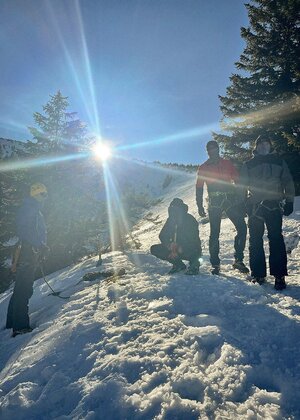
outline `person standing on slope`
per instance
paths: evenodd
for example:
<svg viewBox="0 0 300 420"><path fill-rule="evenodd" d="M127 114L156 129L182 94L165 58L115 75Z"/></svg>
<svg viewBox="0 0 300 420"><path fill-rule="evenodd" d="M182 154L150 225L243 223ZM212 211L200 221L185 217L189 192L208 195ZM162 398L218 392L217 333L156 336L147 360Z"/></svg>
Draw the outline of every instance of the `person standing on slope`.
<svg viewBox="0 0 300 420"><path fill-rule="evenodd" d="M263 237L265 226L267 227L269 243L269 260L270 274L275 277L275 289L281 290L286 288L285 277L287 274L287 258L285 245L282 233L282 215L289 216L293 211L293 204L295 192L293 180L291 174L285 161L275 153L271 153L272 145L271 140L267 137L263 136L259 136L256 141L254 152L254 157L243 165L241 173L241 184L245 187L247 198L246 206L249 217L248 225L249 229L249 243L250 265L251 273L254 282L261 284L265 281L266 273L266 265L263 241ZM285 200L283 207L281 200Z"/></svg>
<svg viewBox="0 0 300 420"><path fill-rule="evenodd" d="M160 259L168 261L173 264L173 266L169 273L171 274L185 270L186 266L182 260L189 260L189 267L185 274L194 275L199 273L200 258L202 254L198 223L196 219L192 215L188 214L188 207L180 198L174 198L170 204L168 210L169 216L159 235L161 242L162 243L151 246L150 253Z"/></svg>
<svg viewBox="0 0 300 420"><path fill-rule="evenodd" d="M222 214L224 211L234 225L237 232L234 242L234 248L235 250L233 267L244 273L250 272L243 262L247 230L245 219L245 206L236 190L236 186L239 176L237 171L233 164L229 161L220 157L219 146L216 141L209 141L206 146L209 159L198 168L196 187L196 199L199 215L204 218L206 215L203 205L203 191L204 183L206 183L208 194L208 211L210 226L209 248L210 256L210 261L212 265L212 274L219 274L220 270L219 245L219 240Z"/></svg>
<svg viewBox="0 0 300 420"><path fill-rule="evenodd" d="M13 337L19 334L27 333L32 331L29 321L28 308L29 300L33 293L33 289L34 277L38 260L43 258L49 249L46 244L46 228L44 218L41 211L44 202L47 197L47 190L44 184L36 183L30 187L30 197L25 198L24 202L17 212L16 224L17 234L19 238L18 255L18 260L16 263L16 276L13 294L10 300L7 313L6 328L13 329Z"/></svg>

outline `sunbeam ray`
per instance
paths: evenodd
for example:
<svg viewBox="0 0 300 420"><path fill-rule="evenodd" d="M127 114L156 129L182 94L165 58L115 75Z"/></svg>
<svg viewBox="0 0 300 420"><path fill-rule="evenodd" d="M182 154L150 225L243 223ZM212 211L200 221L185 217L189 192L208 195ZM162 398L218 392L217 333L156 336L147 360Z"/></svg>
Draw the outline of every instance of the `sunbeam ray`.
<svg viewBox="0 0 300 420"><path fill-rule="evenodd" d="M187 139L198 138L206 134L211 133L212 130L218 130L220 124L216 123L214 123L204 126L198 127L177 133L169 135L146 141L141 142L117 147L117 150L125 150L134 149L142 147L149 147L163 144L164 143L175 142L181 140Z"/></svg>
<svg viewBox="0 0 300 420"><path fill-rule="evenodd" d="M51 19L60 43L65 55L68 66L71 72L71 74L75 82L76 87L82 100L84 108L89 120L88 122L91 126L93 123L93 119L91 111L87 101L85 92L78 74L78 71L65 42L61 31L56 18L51 2L49 1L47 5Z"/></svg>
<svg viewBox="0 0 300 420"><path fill-rule="evenodd" d="M80 7L79 0L75 1L77 17L79 22L79 26L84 55L85 65L86 70L89 89L92 101L93 110L94 114L94 122L96 126L96 130L99 134L101 133L100 128L98 113L97 104L94 86L92 71L86 39L82 17Z"/></svg>
<svg viewBox="0 0 300 420"><path fill-rule="evenodd" d="M266 107L262 108L258 110L247 113L226 118L224 120L221 124L222 129L227 131L231 131L234 127L246 127L250 125L257 125L273 123L277 119L283 120L287 120L294 117L299 114L300 108L299 96L295 95L296 96L284 102L274 103Z"/></svg>
<svg viewBox="0 0 300 420"><path fill-rule="evenodd" d="M5 121L1 119L0 122L0 128L6 131L10 131L12 130L18 133L24 133L25 130L27 130L27 126L24 124L20 124L18 121L10 119L11 118L6 118Z"/></svg>
<svg viewBox="0 0 300 420"><path fill-rule="evenodd" d="M109 222L109 227L111 239L112 250L117 250L117 247L119 239L118 236L124 234L125 231L127 235L130 231L127 218L124 208L120 199L120 194L117 187L112 174L107 163L103 163L103 171L106 194L107 202L107 206ZM136 265L138 266L142 265L137 255L133 256Z"/></svg>
<svg viewBox="0 0 300 420"><path fill-rule="evenodd" d="M195 177L195 175L180 169L181 168L175 169L171 168L162 166L158 164L147 162L140 161L135 159L133 159L120 155L116 154L115 157L119 159L124 160L131 163L131 164L135 164L141 166L145 168L149 168L172 175L176 175L178 176L179 174L185 177L186 179Z"/></svg>
<svg viewBox="0 0 300 420"><path fill-rule="evenodd" d="M19 170L31 168L46 165L72 160L76 160L85 158L90 154L81 152L82 153L78 153L61 156L47 156L31 159L14 160L12 161L0 163L0 172L6 172Z"/></svg>
<svg viewBox="0 0 300 420"><path fill-rule="evenodd" d="M91 101L87 98L86 91L84 84L79 75L79 72L66 44L60 28L51 2L47 2L47 5L51 19L60 43L65 55L66 60L77 89L82 100L86 114L87 114L89 126L93 127L94 131L100 134L101 132L99 121L96 98L95 93L90 62L87 45L84 32L84 27L81 15L80 6L78 1L76 1L76 13L82 45L84 67L88 86L91 98ZM92 108L91 110L90 102L92 102Z"/></svg>

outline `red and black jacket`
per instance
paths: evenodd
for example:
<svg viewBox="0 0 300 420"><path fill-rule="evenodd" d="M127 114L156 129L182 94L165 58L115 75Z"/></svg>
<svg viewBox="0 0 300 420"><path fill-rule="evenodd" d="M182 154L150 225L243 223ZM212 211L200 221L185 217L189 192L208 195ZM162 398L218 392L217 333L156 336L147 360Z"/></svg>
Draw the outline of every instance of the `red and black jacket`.
<svg viewBox="0 0 300 420"><path fill-rule="evenodd" d="M238 182L239 175L237 170L232 163L228 160L221 158L217 160L213 160L209 159L201 165L199 166L197 174L196 191L196 200L198 209L203 207L203 191L204 183L206 183L209 197L215 193L230 193L233 189L233 185Z"/></svg>

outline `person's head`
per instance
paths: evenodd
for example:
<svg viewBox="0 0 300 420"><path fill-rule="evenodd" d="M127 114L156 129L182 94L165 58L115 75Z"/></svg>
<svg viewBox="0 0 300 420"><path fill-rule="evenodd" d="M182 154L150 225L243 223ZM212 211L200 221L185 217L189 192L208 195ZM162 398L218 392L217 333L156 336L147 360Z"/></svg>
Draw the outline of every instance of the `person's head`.
<svg viewBox="0 0 300 420"><path fill-rule="evenodd" d="M262 135L258 136L258 137L255 142L255 152L260 155L266 155L270 153L272 148L272 144L270 139L267 137Z"/></svg>
<svg viewBox="0 0 300 420"><path fill-rule="evenodd" d="M219 146L217 142L213 140L210 140L206 145L206 147L207 153L210 159L215 159L219 157Z"/></svg>
<svg viewBox="0 0 300 420"><path fill-rule="evenodd" d="M39 202L44 202L47 197L47 189L45 185L41 183L35 183L31 185L30 190L30 196L37 200Z"/></svg>
<svg viewBox="0 0 300 420"><path fill-rule="evenodd" d="M182 221L183 217L188 211L188 207L182 200L178 198L174 198L170 204L169 208L168 209L169 217L175 221L176 223L180 223Z"/></svg>

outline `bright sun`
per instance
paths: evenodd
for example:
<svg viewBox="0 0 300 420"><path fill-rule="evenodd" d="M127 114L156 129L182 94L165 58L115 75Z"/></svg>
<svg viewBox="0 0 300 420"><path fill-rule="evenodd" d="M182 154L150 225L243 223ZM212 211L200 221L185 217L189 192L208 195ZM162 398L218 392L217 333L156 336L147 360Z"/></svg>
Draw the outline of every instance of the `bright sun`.
<svg viewBox="0 0 300 420"><path fill-rule="evenodd" d="M100 160L104 161L110 158L112 154L112 151L110 147L106 144L100 143L95 144L92 149L97 158L102 159Z"/></svg>

